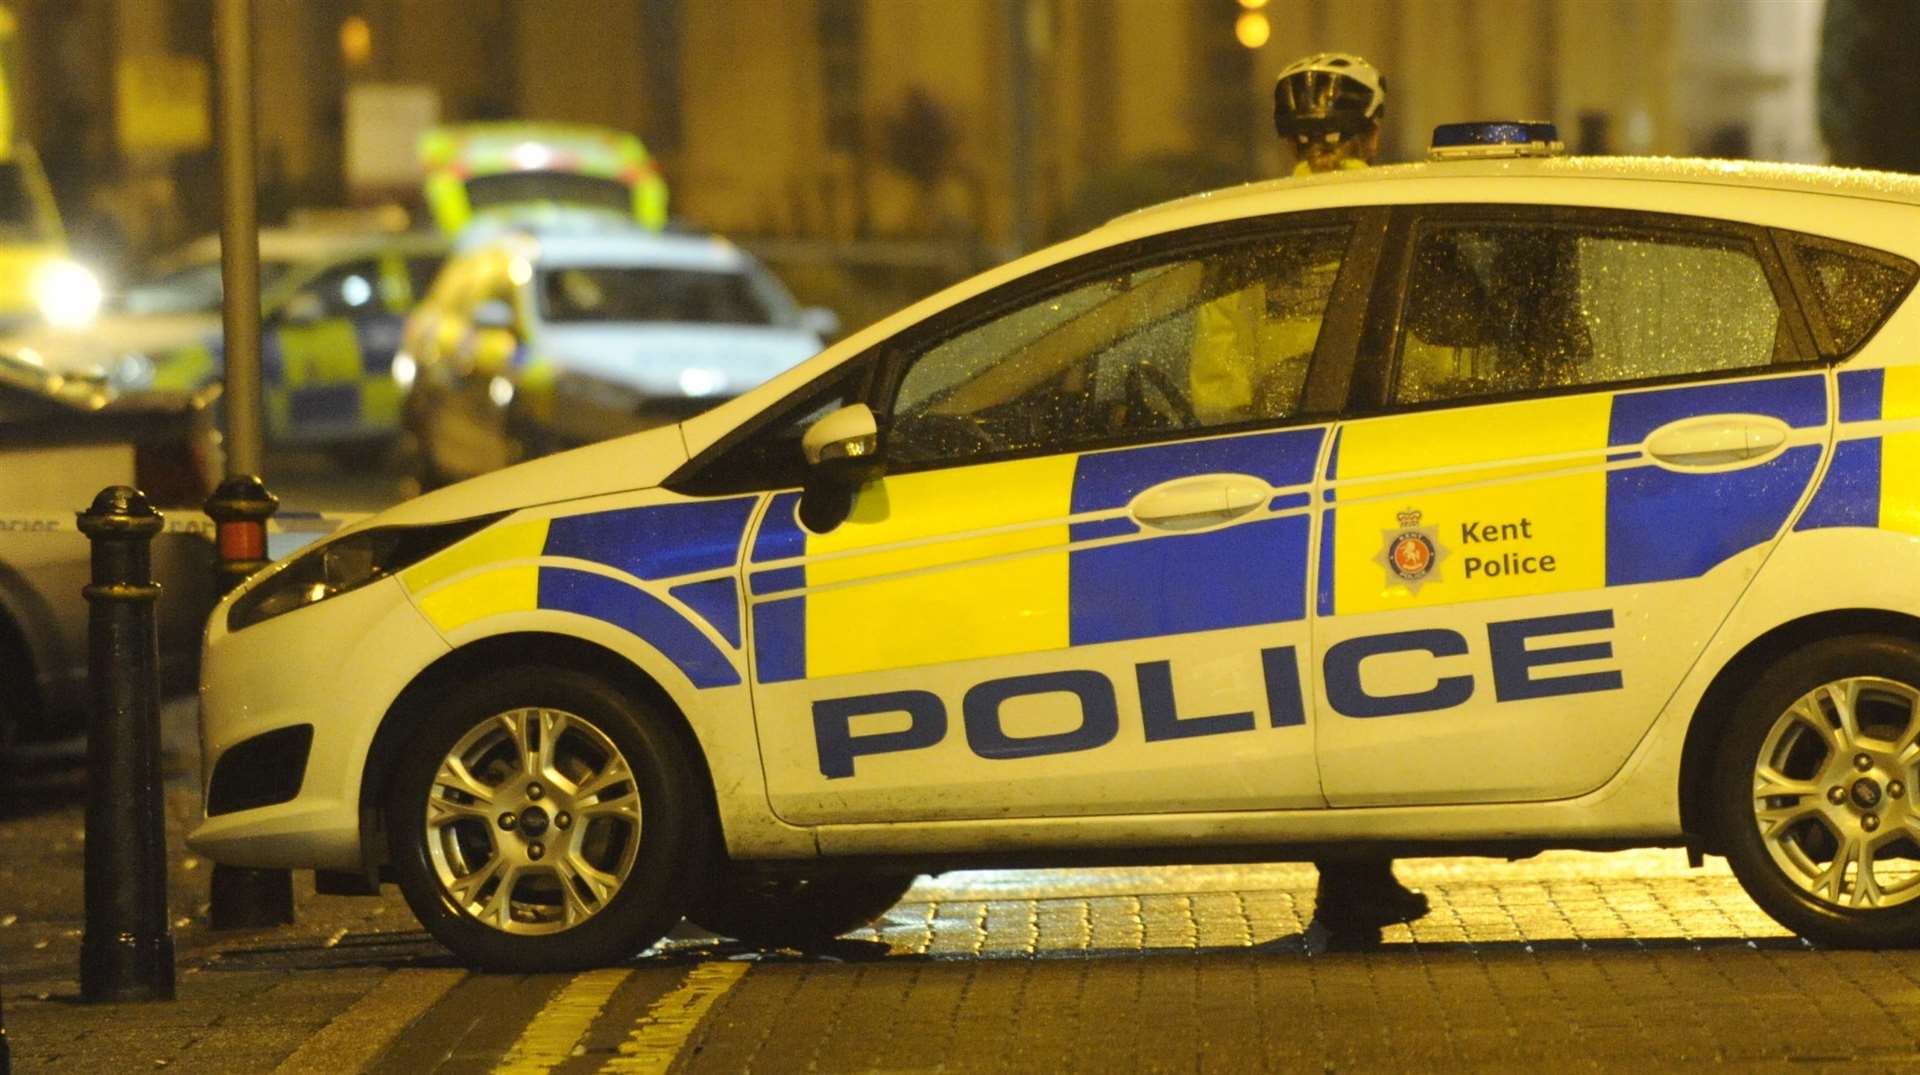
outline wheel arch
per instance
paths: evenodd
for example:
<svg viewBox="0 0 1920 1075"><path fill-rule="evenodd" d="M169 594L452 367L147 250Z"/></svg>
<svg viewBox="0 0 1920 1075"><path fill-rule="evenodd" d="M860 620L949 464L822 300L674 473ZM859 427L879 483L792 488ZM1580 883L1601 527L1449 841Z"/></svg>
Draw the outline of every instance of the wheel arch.
<svg viewBox="0 0 1920 1075"><path fill-rule="evenodd" d="M1712 827L1707 823L1710 790L1708 778L1721 735L1740 696L1762 670L1785 655L1814 642L1850 635L1867 634L1895 635L1920 644L1920 617L1884 609L1853 608L1829 610L1806 615L1779 625L1754 638L1721 667L1696 706L1688 727L1680 768L1678 796L1682 828L1698 848L1714 852Z"/></svg>
<svg viewBox="0 0 1920 1075"><path fill-rule="evenodd" d="M720 824L710 764L683 708L655 678L622 654L592 641L569 635L540 631L519 631L489 636L452 650L421 670L396 698L384 715L369 747L361 778L358 803L362 862L372 875L388 861L382 805L401 751L425 709L443 688L467 675L511 665L533 663L568 668L598 677L655 706L682 741L697 768L695 783L700 788L705 810L715 826Z"/></svg>

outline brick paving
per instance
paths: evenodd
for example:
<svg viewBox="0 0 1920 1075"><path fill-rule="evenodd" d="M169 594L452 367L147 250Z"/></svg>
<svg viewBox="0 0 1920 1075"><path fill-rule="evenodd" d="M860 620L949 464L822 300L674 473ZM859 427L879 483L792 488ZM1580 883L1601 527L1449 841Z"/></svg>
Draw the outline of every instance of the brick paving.
<svg viewBox="0 0 1920 1075"><path fill-rule="evenodd" d="M1476 859L1403 861L1400 874L1434 899L1427 919L1385 930L1376 949L1329 952L1309 929L1314 873L1305 865L952 874L925 880L880 922L819 954L755 953L689 932L636 962L548 1070L1028 1072L1580 1070L1645 1071L1707 1064L1740 1071L1857 1070L1920 1065L1920 953L1820 951L1787 935L1749 901L1720 863L1692 872L1677 851L1559 855L1514 863ZM458 1072L495 1069L575 977L467 975L418 930L395 893L360 899L301 896L297 927L217 935L205 928L206 866L181 849L178 832L195 807L192 780L180 777L169 795L180 1000L171 1004L88 1006L76 1002L82 815L73 775L49 769L0 795L0 976L17 1071L309 1071ZM742 969L687 1009L695 978L729 962Z"/></svg>

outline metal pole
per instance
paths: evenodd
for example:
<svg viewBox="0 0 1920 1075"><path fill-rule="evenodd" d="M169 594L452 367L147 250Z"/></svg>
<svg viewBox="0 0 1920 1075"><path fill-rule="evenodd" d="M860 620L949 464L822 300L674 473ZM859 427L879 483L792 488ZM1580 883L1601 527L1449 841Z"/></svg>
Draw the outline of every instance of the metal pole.
<svg viewBox="0 0 1920 1075"><path fill-rule="evenodd" d="M224 480L205 503L204 510L216 522L216 588L224 595L267 563L266 524L277 508L278 500L255 475L235 475ZM210 874L210 926L217 930L253 928L292 924L295 920L291 870L241 867L215 863Z"/></svg>
<svg viewBox="0 0 1920 1075"><path fill-rule="evenodd" d="M1011 246L1016 257L1030 250L1035 240L1035 199L1032 148L1033 131L1032 44L1028 19L1032 16L1028 0L1003 0L1003 17L1007 23L1009 54L1008 90L1011 113L1011 136L1010 171L1013 212Z"/></svg>
<svg viewBox="0 0 1920 1075"><path fill-rule="evenodd" d="M166 902L166 855L158 718L158 652L155 604L161 589L152 579L150 541L164 521L137 489L114 485L101 491L87 510L78 514L78 527L91 541L91 582L83 591L90 605L88 767L84 854L85 925L81 951L81 996L88 1003L174 999L174 950Z"/></svg>
<svg viewBox="0 0 1920 1075"><path fill-rule="evenodd" d="M234 476L257 474L262 470L263 436L260 347L261 312L257 223L256 146L250 0L219 0L216 23L219 70L219 129L222 199L221 253L222 258L227 473Z"/></svg>

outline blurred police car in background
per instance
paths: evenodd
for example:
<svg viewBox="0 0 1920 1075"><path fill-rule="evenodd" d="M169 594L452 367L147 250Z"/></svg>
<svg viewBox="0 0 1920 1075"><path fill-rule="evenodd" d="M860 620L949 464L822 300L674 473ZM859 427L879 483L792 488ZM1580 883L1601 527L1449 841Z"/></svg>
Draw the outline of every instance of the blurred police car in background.
<svg viewBox="0 0 1920 1075"><path fill-rule="evenodd" d="M267 437L275 446L325 448L356 463L380 456L398 435L401 392L390 373L403 319L442 261L447 243L435 235L361 226L264 229L260 234L261 284L264 306L262 368ZM222 374L221 272L218 236L206 236L163 260L149 279L125 289L102 317L70 328L48 326L0 341L0 347L30 349L55 371L101 377L123 390L188 390L219 381Z"/></svg>
<svg viewBox="0 0 1920 1075"><path fill-rule="evenodd" d="M549 214L538 224L516 219L471 228L406 326L405 343L394 377L410 387L405 420L417 443L422 484L429 487L477 475L528 457L678 420L746 390L816 353L838 322L826 309L800 307L781 283L749 254L716 237L642 229L601 214Z"/></svg>
<svg viewBox="0 0 1920 1075"><path fill-rule="evenodd" d="M30 357L0 351L0 743L70 736L83 732L86 700L88 604L80 594L90 575L90 542L76 528L75 517L104 486L135 485L168 515L168 527L151 541L154 578L163 586L164 599L157 604L162 688L178 692L192 687L206 614L214 602L213 552L199 508L223 467L211 410L218 386L187 392L122 392L101 382L52 374Z"/></svg>

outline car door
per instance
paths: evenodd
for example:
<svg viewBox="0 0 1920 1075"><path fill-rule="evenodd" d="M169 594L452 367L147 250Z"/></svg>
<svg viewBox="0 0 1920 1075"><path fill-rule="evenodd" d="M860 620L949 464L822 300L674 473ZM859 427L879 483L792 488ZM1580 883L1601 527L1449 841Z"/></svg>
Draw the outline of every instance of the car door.
<svg viewBox="0 0 1920 1075"><path fill-rule="evenodd" d="M362 385L367 349L361 335L364 326L388 318L382 297L382 273L378 260L368 257L329 266L286 298L272 316L266 356L269 433L304 440L356 435L368 428L368 415L363 405ZM374 427L390 429L398 417L391 400L382 398ZM384 370L390 368L392 348L397 342L397 321L392 340L387 342Z"/></svg>
<svg viewBox="0 0 1920 1075"><path fill-rule="evenodd" d="M1828 389L1769 237L1763 230L1705 220L1619 211L1448 206L1402 210L1376 306L1355 378L1355 416L1341 423L1333 450L1315 628L1319 762L1332 806L1538 800L1573 796L1600 786L1623 763L1802 502L1829 438Z"/></svg>
<svg viewBox="0 0 1920 1075"><path fill-rule="evenodd" d="M796 824L1321 806L1303 697L1314 479L1331 427L1321 415L1344 395L1345 359L1383 218L1319 215L1281 222L1245 222L1055 268L997 290L886 344L873 398L885 420L885 476L858 489L843 521L811 531L799 518L805 490L778 492L760 517L747 560L755 712L774 810ZM1209 333L1210 321L1237 318L1230 331Z"/></svg>

